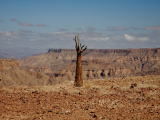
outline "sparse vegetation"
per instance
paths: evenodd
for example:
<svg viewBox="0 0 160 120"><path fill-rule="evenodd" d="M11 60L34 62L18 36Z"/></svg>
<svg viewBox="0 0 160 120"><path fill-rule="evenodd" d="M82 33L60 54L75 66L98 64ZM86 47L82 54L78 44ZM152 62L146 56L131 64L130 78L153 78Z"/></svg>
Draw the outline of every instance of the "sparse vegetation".
<svg viewBox="0 0 160 120"><path fill-rule="evenodd" d="M82 67L82 53L87 49L87 45L83 50L84 44L82 47L81 45L79 37L79 32L77 37L76 35L74 40L73 38L74 41L75 39L76 47L75 45L77 53L76 69L75 82L75 86L78 87L82 87L83 86L83 82Z"/></svg>

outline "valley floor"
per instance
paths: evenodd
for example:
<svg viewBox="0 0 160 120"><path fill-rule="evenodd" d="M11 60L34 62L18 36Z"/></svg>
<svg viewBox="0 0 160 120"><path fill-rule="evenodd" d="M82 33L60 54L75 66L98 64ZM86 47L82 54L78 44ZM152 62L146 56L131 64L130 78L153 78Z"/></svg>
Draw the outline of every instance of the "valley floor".
<svg viewBox="0 0 160 120"><path fill-rule="evenodd" d="M16 86L0 87L0 119L5 120L15 119L16 120L31 120L35 119L56 120L90 120L99 119L114 120L134 119L138 120L142 119L147 120L160 120L160 75L155 76L138 76L134 77L112 78L100 80L84 81L84 86L80 88L74 87L74 82L70 81L52 86L36 86L32 87L26 86Z"/></svg>

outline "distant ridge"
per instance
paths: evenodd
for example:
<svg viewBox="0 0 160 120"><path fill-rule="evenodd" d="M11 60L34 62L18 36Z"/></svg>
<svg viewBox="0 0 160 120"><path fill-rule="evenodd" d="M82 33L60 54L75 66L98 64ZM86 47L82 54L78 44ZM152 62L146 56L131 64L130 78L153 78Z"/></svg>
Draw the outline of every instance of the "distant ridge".
<svg viewBox="0 0 160 120"><path fill-rule="evenodd" d="M109 52L112 52L117 53L124 52L128 53L129 52L160 52L160 48L146 48L134 49L128 48L130 49L87 49L86 52L90 52L94 51L98 52L96 51L103 52L107 52L105 53ZM51 52L57 52L58 53L64 51L75 51L75 49L50 49L49 48L48 53Z"/></svg>
<svg viewBox="0 0 160 120"><path fill-rule="evenodd" d="M35 49L27 48L19 47L21 48L17 48L5 49L0 49L0 58L7 59L14 59L18 60L19 59L23 59L27 57L32 56L39 54L45 53L48 51L44 49Z"/></svg>

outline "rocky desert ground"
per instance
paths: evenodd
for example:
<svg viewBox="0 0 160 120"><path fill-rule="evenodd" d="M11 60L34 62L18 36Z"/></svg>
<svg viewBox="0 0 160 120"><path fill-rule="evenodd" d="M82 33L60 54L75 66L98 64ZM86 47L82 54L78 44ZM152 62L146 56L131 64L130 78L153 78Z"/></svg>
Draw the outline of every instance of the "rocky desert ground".
<svg viewBox="0 0 160 120"><path fill-rule="evenodd" d="M74 86L74 81L68 81L59 84L46 86L5 86L0 88L0 119L5 120L9 120L13 119L18 120L31 120L35 119L56 120L96 120L100 119L111 120L160 120L160 75L153 75L149 76L124 77L116 78L112 78L97 80L84 80L84 86L79 88Z"/></svg>

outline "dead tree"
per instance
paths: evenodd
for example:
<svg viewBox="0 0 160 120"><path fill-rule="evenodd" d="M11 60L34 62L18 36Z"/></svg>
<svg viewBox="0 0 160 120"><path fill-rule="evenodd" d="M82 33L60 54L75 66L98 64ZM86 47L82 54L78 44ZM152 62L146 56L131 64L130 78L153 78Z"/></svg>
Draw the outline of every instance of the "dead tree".
<svg viewBox="0 0 160 120"><path fill-rule="evenodd" d="M87 45L83 50L84 45L82 47L80 41L79 36L79 32L77 37L76 35L75 37L76 38L72 40L75 40L76 44L75 48L76 46L77 55L76 68L75 83L74 82L75 87L82 87L83 86L83 82L82 69L82 55L83 51L85 51L87 49Z"/></svg>

